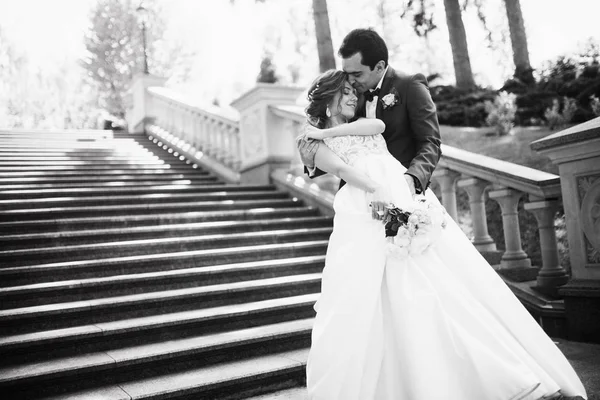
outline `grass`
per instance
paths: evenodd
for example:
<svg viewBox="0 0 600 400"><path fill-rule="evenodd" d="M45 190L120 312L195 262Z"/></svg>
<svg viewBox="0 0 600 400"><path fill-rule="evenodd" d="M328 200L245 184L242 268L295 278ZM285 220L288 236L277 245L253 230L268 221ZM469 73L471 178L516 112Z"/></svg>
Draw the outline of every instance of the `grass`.
<svg viewBox="0 0 600 400"><path fill-rule="evenodd" d="M481 128L440 126L442 143L465 150L533 168L558 175L558 167L552 163L548 157L533 152L529 146L531 142L549 135L556 131L551 131L546 127L515 127L511 135L501 136L494 135L493 128Z"/></svg>

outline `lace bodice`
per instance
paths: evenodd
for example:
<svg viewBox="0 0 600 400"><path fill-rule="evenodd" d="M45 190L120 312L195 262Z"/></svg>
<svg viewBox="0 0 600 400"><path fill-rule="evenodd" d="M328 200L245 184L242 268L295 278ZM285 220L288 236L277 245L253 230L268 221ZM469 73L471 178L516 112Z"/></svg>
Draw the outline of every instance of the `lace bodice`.
<svg viewBox="0 0 600 400"><path fill-rule="evenodd" d="M363 136L350 135L327 138L323 140L326 145L347 164L352 165L359 157L371 154L383 154L388 152L384 137L380 134L375 135Z"/></svg>

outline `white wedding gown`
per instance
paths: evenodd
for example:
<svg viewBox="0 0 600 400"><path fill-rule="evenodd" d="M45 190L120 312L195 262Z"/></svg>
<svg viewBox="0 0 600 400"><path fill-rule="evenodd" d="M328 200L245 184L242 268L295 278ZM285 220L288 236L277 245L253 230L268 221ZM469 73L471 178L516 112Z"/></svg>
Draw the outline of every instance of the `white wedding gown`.
<svg viewBox="0 0 600 400"><path fill-rule="evenodd" d="M330 239L322 281L322 292L315 306L317 312L307 367L307 384L310 400L536 400L561 394L586 396L584 388L568 361L451 219L436 243L421 255L399 259L386 256L386 242L383 223L371 219L366 192L346 184L335 196L334 229ZM401 208L413 200L403 175L406 169L390 155L382 135L369 136L348 136L325 139L325 143L346 162L365 172L373 179L389 186L395 205ZM433 201L439 202L429 190L426 196Z"/></svg>

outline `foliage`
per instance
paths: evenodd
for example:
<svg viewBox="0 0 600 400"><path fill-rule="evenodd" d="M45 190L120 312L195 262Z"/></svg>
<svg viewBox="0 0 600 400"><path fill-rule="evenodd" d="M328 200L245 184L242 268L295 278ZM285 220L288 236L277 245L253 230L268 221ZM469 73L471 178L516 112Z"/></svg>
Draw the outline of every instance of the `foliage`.
<svg viewBox="0 0 600 400"><path fill-rule="evenodd" d="M516 96L517 95L503 91L494 99L494 102L488 101L485 102L485 109L488 114L486 118L486 123L490 126L494 126L498 135L501 136L509 134L514 126L514 122L516 111Z"/></svg>
<svg viewBox="0 0 600 400"><path fill-rule="evenodd" d="M506 81L500 92L506 92L516 95L515 100L516 109L513 124L522 126L541 125L546 122L553 128L569 122L576 123L587 121L596 115L593 106L595 98L600 98L600 45L590 42L582 50L570 57L562 56L544 66L540 72L538 83L529 84L516 76ZM486 125L486 119L491 110L485 106L487 101L494 101L497 92L487 89L464 90L451 86L436 86L429 89L437 107L439 123L454 126L470 126L477 127ZM496 116L493 114L489 117L496 121ZM566 103L566 107L561 107L561 103Z"/></svg>
<svg viewBox="0 0 600 400"><path fill-rule="evenodd" d="M124 117L125 109L124 99L134 74L143 71L144 58L142 32L137 11L139 1L129 0L99 0L92 12L90 30L86 33L84 41L87 51L87 55L81 64L88 73L89 82L95 86L99 95L100 105L111 114L120 117ZM151 72L160 67L153 57L155 50L157 38L161 38L164 24L158 16L155 2L144 2L144 6L148 11L148 20L146 32L149 69Z"/></svg>
<svg viewBox="0 0 600 400"><path fill-rule="evenodd" d="M576 100L570 98L564 97L562 108L559 100L554 98L553 102L553 106L545 110L544 116L550 129L552 130L558 127L561 127L572 121L575 111L576 113L577 107Z"/></svg>
<svg viewBox="0 0 600 400"><path fill-rule="evenodd" d="M435 86L430 88L432 98L437 108L438 119L441 124L455 126L473 126L477 127L484 126L487 113L485 109L485 102L494 100L496 92L492 90L484 89L470 90L460 89L453 86Z"/></svg>
<svg viewBox="0 0 600 400"><path fill-rule="evenodd" d="M430 0L419 0L417 5L414 0L409 0L405 5L400 18L406 18L410 17L412 20L412 26L416 35L420 37L426 37L437 28L437 26L434 21L434 15L431 10L434 6Z"/></svg>
<svg viewBox="0 0 600 400"><path fill-rule="evenodd" d="M590 106L595 116L600 116L600 99L594 95L593 95L591 96L590 97Z"/></svg>
<svg viewBox="0 0 600 400"><path fill-rule="evenodd" d="M98 123L99 111L96 105L96 95L92 88L82 82L81 71L76 65L72 66L66 62L56 70L34 70L31 66L29 60L9 41L0 28L0 124L7 128L45 129L80 128L96 128Z"/></svg>
<svg viewBox="0 0 600 400"><path fill-rule="evenodd" d="M276 75L276 71L271 59L271 56L267 54L267 55L263 56L260 67L260 71L257 77L257 82L268 83L277 83L278 79Z"/></svg>

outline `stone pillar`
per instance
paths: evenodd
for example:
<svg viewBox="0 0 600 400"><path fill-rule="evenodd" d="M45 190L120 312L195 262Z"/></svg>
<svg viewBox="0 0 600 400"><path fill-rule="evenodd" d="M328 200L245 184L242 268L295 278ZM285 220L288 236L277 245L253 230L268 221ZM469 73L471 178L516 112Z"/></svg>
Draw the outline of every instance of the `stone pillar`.
<svg viewBox="0 0 600 400"><path fill-rule="evenodd" d="M500 206L502 211L503 227L506 249L502 257L500 265L502 269L531 268L531 262L526 253L523 251L521 241L517 206L522 193L513 189L505 188L489 192L489 197L497 201Z"/></svg>
<svg viewBox="0 0 600 400"><path fill-rule="evenodd" d="M131 108L128 108L126 114L126 118L128 125L128 131L131 133L136 133L143 132L146 120L156 116L150 115L149 116L151 107L150 100L147 91L148 88L154 86L163 86L167 79L153 75L147 74L139 74L134 77L131 88L132 101Z"/></svg>
<svg viewBox="0 0 600 400"><path fill-rule="evenodd" d="M491 183L477 178L467 178L465 179L461 179L458 183L458 187L464 189L468 194L474 233L473 244L480 251L496 251L496 246L493 239L489 234L488 229L484 197L485 189Z"/></svg>
<svg viewBox="0 0 600 400"><path fill-rule="evenodd" d="M553 295L558 293L557 288L562 285L568 282L568 276L564 268L559 264L558 251L554 223L554 219L559 203L555 200L542 200L526 203L524 208L535 215L538 224L542 261L542 266L537 277L537 284L536 289L541 292Z"/></svg>
<svg viewBox="0 0 600 400"><path fill-rule="evenodd" d="M241 182L264 183L269 183L271 172L277 168L289 168L291 161L295 158L296 147L292 135L285 134L287 121L271 112L269 108L275 105L294 105L303 90L302 88L277 85L272 84L258 83L255 87L231 103L231 106L238 110L240 114Z"/></svg>
<svg viewBox="0 0 600 400"><path fill-rule="evenodd" d="M439 184L442 194L442 199L441 201L447 212L454 221L458 222L457 215L456 188L456 183L460 175L459 173L445 168L440 169L435 171L433 177Z"/></svg>
<svg viewBox="0 0 600 400"><path fill-rule="evenodd" d="M568 338L573 340L588 341L600 343L600 117L594 119L548 136L531 144L531 149L549 157L559 168L563 204L565 212L572 280L559 289L559 294L564 296Z"/></svg>

